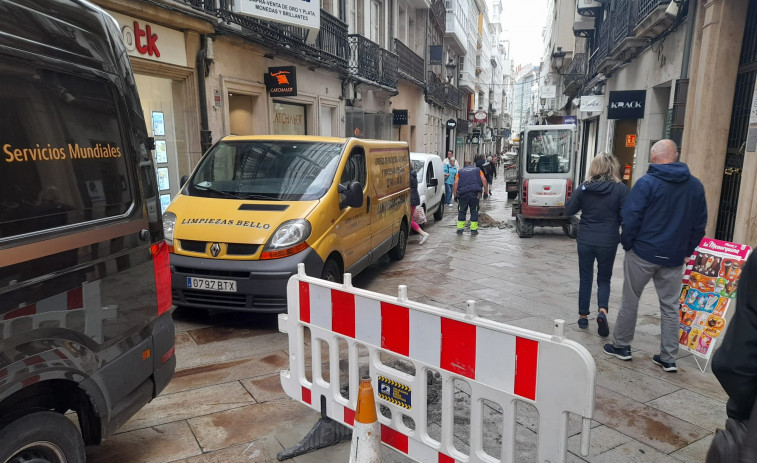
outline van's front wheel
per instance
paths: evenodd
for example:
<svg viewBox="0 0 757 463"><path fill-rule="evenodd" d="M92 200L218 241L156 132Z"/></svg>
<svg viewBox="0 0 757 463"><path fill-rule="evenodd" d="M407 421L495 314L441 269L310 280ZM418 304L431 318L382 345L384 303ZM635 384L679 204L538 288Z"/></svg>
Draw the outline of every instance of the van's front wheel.
<svg viewBox="0 0 757 463"><path fill-rule="evenodd" d="M0 461L11 463L24 463L28 462L43 463L77 463L85 461L84 442L78 429L69 419L58 413L43 411L26 415L6 425L0 432L0 441L3 445L0 451Z"/></svg>
<svg viewBox="0 0 757 463"><path fill-rule="evenodd" d="M338 263L334 259L330 258L325 262L322 272L321 279L328 281L339 283L342 283L342 275Z"/></svg>
<svg viewBox="0 0 757 463"><path fill-rule="evenodd" d="M401 228L399 234L399 240L397 244L388 252L390 259L397 261L402 259L405 255L406 251L408 236L408 231L406 223L402 223Z"/></svg>

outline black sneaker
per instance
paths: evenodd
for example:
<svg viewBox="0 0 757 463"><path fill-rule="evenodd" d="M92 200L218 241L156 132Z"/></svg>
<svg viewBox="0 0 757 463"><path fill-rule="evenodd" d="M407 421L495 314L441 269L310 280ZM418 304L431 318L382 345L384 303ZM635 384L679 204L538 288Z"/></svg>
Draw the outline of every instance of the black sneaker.
<svg viewBox="0 0 757 463"><path fill-rule="evenodd" d="M582 329L587 329L589 324L589 322L587 318L579 318L578 321L578 327Z"/></svg>
<svg viewBox="0 0 757 463"><path fill-rule="evenodd" d="M614 356L622 360L632 360L631 351L630 346L628 346L617 348L610 343L604 345L603 350L606 354Z"/></svg>
<svg viewBox="0 0 757 463"><path fill-rule="evenodd" d="M478 235L478 230L471 230L471 235Z"/></svg>
<svg viewBox="0 0 757 463"><path fill-rule="evenodd" d="M667 372L677 372L677 368L675 363L673 362L665 362L661 360L659 355L654 355L652 359L654 363L662 367L663 370Z"/></svg>
<svg viewBox="0 0 757 463"><path fill-rule="evenodd" d="M458 235L462 235L464 230L465 229L457 229L457 233Z"/></svg>

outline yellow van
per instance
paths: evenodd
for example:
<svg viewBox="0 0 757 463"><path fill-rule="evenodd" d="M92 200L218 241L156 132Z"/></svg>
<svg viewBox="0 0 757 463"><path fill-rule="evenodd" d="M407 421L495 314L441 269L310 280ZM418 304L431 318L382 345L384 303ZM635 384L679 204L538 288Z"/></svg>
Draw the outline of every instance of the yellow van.
<svg viewBox="0 0 757 463"><path fill-rule="evenodd" d="M204 156L163 216L166 238L169 244L174 304L178 306L268 312L286 311L286 283L302 262L308 274L339 282L344 272L356 274L388 252L393 260L403 259L405 253L410 221L409 151L406 142L303 136L228 136L216 143Z"/></svg>

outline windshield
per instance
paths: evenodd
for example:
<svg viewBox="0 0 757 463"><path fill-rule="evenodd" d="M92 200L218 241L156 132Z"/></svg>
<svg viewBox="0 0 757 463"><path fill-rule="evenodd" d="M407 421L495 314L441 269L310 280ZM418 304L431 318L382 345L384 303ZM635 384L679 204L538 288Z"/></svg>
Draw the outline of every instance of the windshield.
<svg viewBox="0 0 757 463"><path fill-rule="evenodd" d="M415 170L417 176L418 182L422 182L423 180L423 175L424 161L420 160L411 160L413 168L413 170Z"/></svg>
<svg viewBox="0 0 757 463"><path fill-rule="evenodd" d="M230 197L242 199L282 200L313 200L322 197L332 183L338 166L343 145L332 143L260 141L230 141L217 143L202 159L197 169L187 185L187 193L192 196L215 197Z"/></svg>
<svg viewBox="0 0 757 463"><path fill-rule="evenodd" d="M529 131L527 141L527 153L529 157L527 164L527 172L532 173L568 173L571 168L572 138L572 131L568 129L563 129L559 130L535 130Z"/></svg>

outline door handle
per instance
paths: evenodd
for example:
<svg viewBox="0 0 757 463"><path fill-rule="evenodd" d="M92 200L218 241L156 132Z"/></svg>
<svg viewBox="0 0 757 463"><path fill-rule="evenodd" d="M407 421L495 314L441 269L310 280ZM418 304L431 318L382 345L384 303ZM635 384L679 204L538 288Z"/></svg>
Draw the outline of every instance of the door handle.
<svg viewBox="0 0 757 463"><path fill-rule="evenodd" d="M369 213L370 211L371 204L371 200L370 196L367 196L366 201L366 212Z"/></svg>

